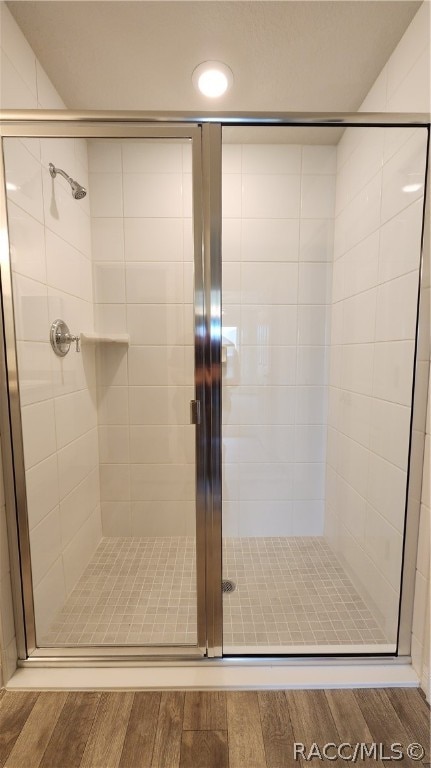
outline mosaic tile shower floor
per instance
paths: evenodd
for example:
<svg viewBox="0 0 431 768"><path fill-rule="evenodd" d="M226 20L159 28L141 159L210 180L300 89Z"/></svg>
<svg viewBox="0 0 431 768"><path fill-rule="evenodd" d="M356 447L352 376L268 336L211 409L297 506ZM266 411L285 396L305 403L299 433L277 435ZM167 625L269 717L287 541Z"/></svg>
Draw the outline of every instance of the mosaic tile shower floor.
<svg viewBox="0 0 431 768"><path fill-rule="evenodd" d="M245 646L379 644L386 642L382 632L341 566L323 539L312 537L226 539L223 548L224 577L236 582L236 590L224 596L224 642L226 646ZM193 538L173 537L169 538L104 538L68 600L39 645L120 645L195 644L196 638L195 544Z"/></svg>

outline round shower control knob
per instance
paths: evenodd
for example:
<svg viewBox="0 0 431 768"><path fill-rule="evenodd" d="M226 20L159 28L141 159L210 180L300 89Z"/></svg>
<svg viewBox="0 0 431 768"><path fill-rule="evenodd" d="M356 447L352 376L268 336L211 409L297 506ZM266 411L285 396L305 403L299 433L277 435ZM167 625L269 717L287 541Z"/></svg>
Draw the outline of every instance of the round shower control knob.
<svg viewBox="0 0 431 768"><path fill-rule="evenodd" d="M56 355L63 357L69 352L71 344L74 342L76 345L76 352L80 351L80 336L71 334L67 325L63 320L57 319L52 323L50 331L50 339L51 345Z"/></svg>

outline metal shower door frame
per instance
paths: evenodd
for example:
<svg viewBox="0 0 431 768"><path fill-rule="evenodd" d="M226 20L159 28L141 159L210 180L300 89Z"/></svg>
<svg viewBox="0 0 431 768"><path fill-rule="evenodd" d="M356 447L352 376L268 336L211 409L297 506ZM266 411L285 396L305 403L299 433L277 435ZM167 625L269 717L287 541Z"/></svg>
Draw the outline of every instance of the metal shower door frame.
<svg viewBox="0 0 431 768"><path fill-rule="evenodd" d="M202 131L200 125L184 124L162 125L98 122L84 124L40 120L40 113L35 113L37 120L20 120L12 125L3 123L0 130L2 153L0 165L1 269L2 326L3 337L2 394L1 425L2 438L9 443L10 450L4 451L8 528L18 654L20 660L34 659L97 658L109 659L121 657L129 660L147 657L181 659L203 658L207 653L206 578L207 564L206 506L212 490L208 486L208 423L205 404L208 396L208 373L205 369L208 343L207 339L206 302L203 243L204 182L202 172ZM12 283L12 272L9 248L5 167L3 138L48 138L68 138L164 140L189 139L192 145L193 212L194 242L194 396L201 404L201 411L204 415L195 426L195 468L197 616L197 645L185 645L97 647L93 646L67 647L37 647L36 636L23 441Z"/></svg>
<svg viewBox="0 0 431 768"><path fill-rule="evenodd" d="M198 195L202 213L202 227L200 233L195 230L195 251L203 254L197 267L202 273L195 314L198 399L202 402L201 423L197 429L197 444L200 466L197 476L198 533L200 558L198 586L204 626L199 628L199 647L188 658L222 657L222 567L221 544L222 527L221 458L222 437L221 422L221 170L222 128L226 126L381 127L416 127L428 130L427 189L425 198L421 261L418 290L418 309L403 561L397 655L387 656L395 662L410 656L414 587L424 446L429 358L429 295L430 213L429 144L430 117L426 114L354 113L219 113L84 112L30 111L5 111L0 115L2 136L77 138L160 137L159 128L166 136L201 131L202 141L194 159L193 173L200 186L195 191L195 206ZM7 230L5 225L3 235L2 278L4 333L8 378L2 373L2 393L9 391L9 403L2 410L2 433L11 448L5 452L7 505L19 656L22 666L106 665L172 663L187 656L177 654L170 648L152 650L147 647L35 649L29 656L24 617L34 615L29 604L28 586L21 577L21 565L28 567L23 556L29 547L25 505L21 502L25 492L19 400ZM359 664L370 664L370 654L354 654L346 657ZM0 177L1 213L6 216L5 179ZM275 659L273 663L296 663L287 653L285 659ZM323 653L308 660L311 665L320 658L332 661ZM255 663L257 659L243 658L242 663ZM18 539L18 526L24 533L22 540ZM199 173L195 163L199 155ZM301 664L308 661L301 656Z"/></svg>

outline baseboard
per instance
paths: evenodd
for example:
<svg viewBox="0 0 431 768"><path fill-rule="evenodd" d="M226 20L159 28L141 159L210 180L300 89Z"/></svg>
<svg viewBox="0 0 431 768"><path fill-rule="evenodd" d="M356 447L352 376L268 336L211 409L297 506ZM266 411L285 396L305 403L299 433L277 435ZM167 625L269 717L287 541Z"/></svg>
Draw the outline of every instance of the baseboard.
<svg viewBox="0 0 431 768"><path fill-rule="evenodd" d="M201 690L292 689L364 688L373 687L418 687L419 679L410 663L379 663L313 664L301 663L290 665L276 664L258 665L251 663L240 663L219 661L185 665L133 666L116 666L44 668L19 668L7 684L7 690L124 690L197 689Z"/></svg>

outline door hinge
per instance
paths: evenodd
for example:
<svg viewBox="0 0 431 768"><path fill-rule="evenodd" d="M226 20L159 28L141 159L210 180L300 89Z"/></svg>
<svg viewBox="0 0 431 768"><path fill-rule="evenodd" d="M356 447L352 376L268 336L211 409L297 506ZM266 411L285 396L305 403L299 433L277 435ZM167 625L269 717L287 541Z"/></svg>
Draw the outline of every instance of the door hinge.
<svg viewBox="0 0 431 768"><path fill-rule="evenodd" d="M201 404L199 400L190 400L190 424L197 425L201 423Z"/></svg>

